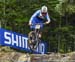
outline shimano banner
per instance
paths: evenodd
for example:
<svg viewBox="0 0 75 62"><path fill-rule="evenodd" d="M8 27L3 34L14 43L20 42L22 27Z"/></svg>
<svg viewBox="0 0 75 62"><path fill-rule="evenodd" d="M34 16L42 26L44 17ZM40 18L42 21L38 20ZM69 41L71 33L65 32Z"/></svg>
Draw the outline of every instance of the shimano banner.
<svg viewBox="0 0 75 62"><path fill-rule="evenodd" d="M24 50L28 52L31 52L30 48L28 46L28 42L27 41L28 39L26 35L18 34L20 33L13 32L0 28L0 45L8 46L22 50ZM46 43L40 43L37 48L35 52L32 53L36 53L45 54L46 52Z"/></svg>

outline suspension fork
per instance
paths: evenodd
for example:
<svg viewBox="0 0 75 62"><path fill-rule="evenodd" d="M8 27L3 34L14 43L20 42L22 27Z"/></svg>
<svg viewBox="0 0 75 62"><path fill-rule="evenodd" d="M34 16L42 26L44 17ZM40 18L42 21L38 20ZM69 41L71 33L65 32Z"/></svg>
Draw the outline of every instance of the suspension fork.
<svg viewBox="0 0 75 62"><path fill-rule="evenodd" d="M36 41L38 41L39 37L39 30L35 30Z"/></svg>

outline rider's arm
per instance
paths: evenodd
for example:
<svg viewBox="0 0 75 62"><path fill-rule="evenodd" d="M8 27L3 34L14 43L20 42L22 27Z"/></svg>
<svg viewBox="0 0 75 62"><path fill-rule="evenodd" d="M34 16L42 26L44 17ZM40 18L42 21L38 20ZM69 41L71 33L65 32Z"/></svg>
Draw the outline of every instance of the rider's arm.
<svg viewBox="0 0 75 62"><path fill-rule="evenodd" d="M35 12L31 17L29 21L29 25L33 24L32 23L33 18L37 16L37 14L41 11L39 10Z"/></svg>
<svg viewBox="0 0 75 62"><path fill-rule="evenodd" d="M47 12L47 21L44 23L49 24L50 22L51 21L49 16Z"/></svg>

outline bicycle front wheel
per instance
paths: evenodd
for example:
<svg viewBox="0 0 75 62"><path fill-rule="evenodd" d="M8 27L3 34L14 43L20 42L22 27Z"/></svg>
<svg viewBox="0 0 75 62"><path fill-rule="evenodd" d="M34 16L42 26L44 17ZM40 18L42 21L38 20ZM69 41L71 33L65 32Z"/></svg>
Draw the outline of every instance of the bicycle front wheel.
<svg viewBox="0 0 75 62"><path fill-rule="evenodd" d="M38 42L36 39L36 35L35 31L31 31L28 36L28 45L30 49L34 51L34 49L35 51L39 43Z"/></svg>

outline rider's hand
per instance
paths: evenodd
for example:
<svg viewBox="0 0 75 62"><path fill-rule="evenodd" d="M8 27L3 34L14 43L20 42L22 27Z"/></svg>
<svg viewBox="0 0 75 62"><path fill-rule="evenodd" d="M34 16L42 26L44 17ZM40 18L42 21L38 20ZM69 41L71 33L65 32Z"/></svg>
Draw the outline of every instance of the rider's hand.
<svg viewBox="0 0 75 62"><path fill-rule="evenodd" d="M30 26L32 24L29 23L28 25Z"/></svg>
<svg viewBox="0 0 75 62"><path fill-rule="evenodd" d="M45 25L49 24L49 22L45 22Z"/></svg>
<svg viewBox="0 0 75 62"><path fill-rule="evenodd" d="M45 22L44 25L45 25L49 24Z"/></svg>

